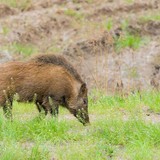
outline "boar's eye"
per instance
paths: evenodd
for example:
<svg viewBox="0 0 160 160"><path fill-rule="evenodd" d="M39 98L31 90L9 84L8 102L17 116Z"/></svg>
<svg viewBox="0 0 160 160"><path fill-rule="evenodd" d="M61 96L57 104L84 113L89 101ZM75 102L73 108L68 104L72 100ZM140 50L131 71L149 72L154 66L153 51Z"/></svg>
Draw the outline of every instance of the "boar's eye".
<svg viewBox="0 0 160 160"><path fill-rule="evenodd" d="M83 83L80 89L80 93L83 93L81 94L85 93L86 89L86 85L87 84Z"/></svg>
<svg viewBox="0 0 160 160"><path fill-rule="evenodd" d="M88 104L88 100L87 99L83 99L83 102L86 106Z"/></svg>

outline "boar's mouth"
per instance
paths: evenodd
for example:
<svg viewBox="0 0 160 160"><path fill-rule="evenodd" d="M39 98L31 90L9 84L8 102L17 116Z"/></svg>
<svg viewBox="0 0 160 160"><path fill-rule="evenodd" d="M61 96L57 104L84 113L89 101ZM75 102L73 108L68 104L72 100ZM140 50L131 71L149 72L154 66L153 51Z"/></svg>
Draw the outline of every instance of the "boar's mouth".
<svg viewBox="0 0 160 160"><path fill-rule="evenodd" d="M80 122L85 126L90 123L89 121L89 117L87 112L83 109L78 109L78 110L75 116L79 121Z"/></svg>
<svg viewBox="0 0 160 160"><path fill-rule="evenodd" d="M69 110L78 120L80 122L85 126L89 124L90 124L89 120L88 111L87 113L84 109L80 109L76 110L78 109L73 109L69 108Z"/></svg>

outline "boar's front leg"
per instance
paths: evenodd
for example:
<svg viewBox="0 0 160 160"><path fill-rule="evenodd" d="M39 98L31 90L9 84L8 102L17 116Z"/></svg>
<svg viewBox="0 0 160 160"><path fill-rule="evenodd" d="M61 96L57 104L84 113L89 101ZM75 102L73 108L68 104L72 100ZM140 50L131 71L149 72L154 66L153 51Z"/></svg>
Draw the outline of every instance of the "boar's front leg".
<svg viewBox="0 0 160 160"><path fill-rule="evenodd" d="M59 112L59 105L53 101L51 97L47 97L43 98L42 102L36 101L36 103L35 103L39 112L41 112L43 109L45 111L45 115L49 114L48 113L48 112L52 115L56 117L57 117L57 116Z"/></svg>
<svg viewBox="0 0 160 160"><path fill-rule="evenodd" d="M42 108L42 103L38 102L35 103L37 108L40 114L41 110L42 112L43 106Z"/></svg>
<svg viewBox="0 0 160 160"><path fill-rule="evenodd" d="M49 110L51 110L51 107L50 109L45 101L43 102L37 102L35 103L40 114L42 111L43 109L45 111L45 115L47 115Z"/></svg>
<svg viewBox="0 0 160 160"><path fill-rule="evenodd" d="M40 113L43 108L45 112L45 116L46 114L47 116L48 112L52 115L56 117L57 117L57 116L59 112L59 105L53 101L51 97L45 97L44 99L43 97L43 102L42 103L38 102L36 102L37 109L38 109Z"/></svg>
<svg viewBox="0 0 160 160"><path fill-rule="evenodd" d="M58 116L59 112L59 104L54 101L51 97L48 97L49 103L49 104L51 107L52 108L50 112L51 114L52 115L56 117Z"/></svg>
<svg viewBox="0 0 160 160"><path fill-rule="evenodd" d="M56 105L56 104L52 106L52 109L50 113L52 113L50 114L56 117L58 116L59 112L59 105Z"/></svg>

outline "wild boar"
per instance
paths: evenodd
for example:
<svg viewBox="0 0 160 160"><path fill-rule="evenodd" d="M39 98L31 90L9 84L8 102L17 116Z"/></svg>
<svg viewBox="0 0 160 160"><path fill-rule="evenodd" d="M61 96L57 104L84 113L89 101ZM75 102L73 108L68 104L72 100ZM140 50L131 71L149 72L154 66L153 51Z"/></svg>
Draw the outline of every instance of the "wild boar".
<svg viewBox="0 0 160 160"><path fill-rule="evenodd" d="M82 80L80 76L76 70L64 57L60 56L52 55L53 54L47 55L39 55L26 61L22 61L8 62L0 65L0 106L2 106L6 117L13 117L11 112L13 99L15 94L18 94L19 100L17 101L24 102L34 102L38 109L40 113L43 108L45 110L45 114L50 113L55 116L58 114L58 109L60 105L66 108L84 125L89 123L88 108L88 103L87 88L86 83Z"/></svg>

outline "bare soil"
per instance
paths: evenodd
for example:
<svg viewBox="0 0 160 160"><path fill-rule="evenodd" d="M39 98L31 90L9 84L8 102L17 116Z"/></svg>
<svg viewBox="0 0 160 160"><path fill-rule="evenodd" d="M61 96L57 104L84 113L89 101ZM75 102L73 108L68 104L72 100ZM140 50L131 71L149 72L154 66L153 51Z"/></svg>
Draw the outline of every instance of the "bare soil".
<svg viewBox="0 0 160 160"><path fill-rule="evenodd" d="M62 0L41 0L39 1L33 0L23 8L12 6L5 4L0 4L0 48L16 43L27 44L31 44L38 48L38 52L62 54L74 64L87 83L90 89L96 88L101 89L108 93L125 92L136 90L142 90L151 88L160 89L160 21L152 20L144 21L140 21L139 17L153 13L160 13L160 3L158 0L146 1L140 1L136 0L133 2L114 0L87 1L83 0L72 1ZM121 24L125 19L129 20L128 28L128 32L140 36L146 36L149 38L149 42L136 50L129 48L125 48L118 53L115 50L114 37L124 35ZM108 19L112 19L114 24L110 31L107 31L102 24L108 21ZM3 33L6 28L7 32Z"/></svg>

